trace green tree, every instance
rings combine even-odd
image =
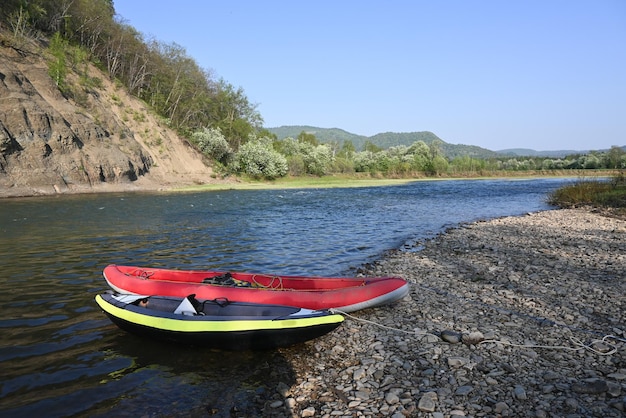
[[[298,135],[297,140],[300,142],[304,143],[308,143],[314,146],[320,145],[315,135],[304,131],[303,131]]]
[[[376,145],[372,142],[368,140],[368,141],[365,142],[364,147],[365,151],[369,151],[373,153],[376,153],[382,150],[381,148]]]
[[[351,159],[356,151],[356,149],[352,141],[351,140],[347,140],[345,141],[344,141],[339,152],[339,155],[345,158],[349,158]]]
[[[250,103],[241,87],[237,88],[222,79],[213,86],[215,93],[215,98],[208,103],[205,110],[210,116],[215,126],[219,127],[229,142],[232,148],[236,150],[253,134],[259,130],[262,126],[263,120],[260,114],[257,110],[257,105]]]
[[[65,81],[67,72],[65,52],[67,47],[67,41],[62,38],[59,32],[56,32],[50,42],[48,49],[53,58],[48,64],[48,72],[55,82],[56,85],[64,94],[66,89]]]
[[[608,152],[606,158],[607,160],[606,167],[616,169],[626,168],[626,165],[623,164],[626,160],[626,152],[623,148],[616,146],[612,146]]]

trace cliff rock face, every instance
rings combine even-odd
[[[68,81],[74,86],[71,100],[64,97],[48,74],[47,64],[40,53],[20,51],[0,44],[0,195],[13,196],[108,190],[155,189],[187,184],[210,182],[212,172],[199,153],[169,129],[138,100],[126,94],[124,89],[110,82],[105,75],[93,67],[89,69],[89,79],[98,81],[97,87],[85,88],[75,73],[67,74]]]

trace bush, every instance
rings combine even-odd
[[[197,131],[192,134],[192,141],[196,143],[201,151],[208,156],[223,164],[227,164],[232,155],[232,150],[226,139],[219,128],[208,128],[204,127],[201,131]]]
[[[600,207],[622,208],[626,208],[626,181],[624,181],[624,173],[620,172],[613,177],[610,181],[590,180],[581,180],[573,184],[558,189],[551,193],[548,199],[548,203],[561,207],[574,207],[588,205]]]
[[[288,166],[286,158],[281,154],[274,150],[272,146],[272,139],[264,137],[257,139],[252,139],[240,147],[239,151],[236,156],[236,161],[233,168],[237,171],[241,172],[258,179],[273,179],[285,176],[288,171]]]

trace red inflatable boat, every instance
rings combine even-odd
[[[332,308],[345,312],[351,312],[361,309],[384,305],[394,302],[406,296],[409,291],[409,285],[405,279],[397,277],[378,277],[374,278],[334,277],[279,276],[263,274],[193,270],[180,270],[131,266],[108,265],[102,272],[110,287],[120,293],[184,297],[194,293],[198,299],[210,300],[223,298],[230,301],[285,305],[315,310]]]

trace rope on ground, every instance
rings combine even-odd
[[[496,340],[492,339],[479,341],[475,345],[480,345],[490,343],[505,345],[518,348],[535,348],[557,350],[580,351],[586,350],[601,356],[606,356],[615,354],[619,349],[607,340],[613,340],[622,342],[626,342],[624,339],[613,335],[605,335],[602,339],[594,340],[587,344],[576,338],[570,336],[570,340],[575,347],[558,345],[554,346],[531,344],[518,344],[502,340]],[[442,341],[440,336],[432,333],[417,331],[409,331],[385,325],[366,319],[357,317],[341,310],[332,308],[328,311],[343,315],[357,321],[372,325],[385,329],[410,335],[414,337],[433,336]],[[592,346],[598,343],[610,345],[612,348],[606,351],[602,351]]]
[[[559,350],[557,349],[572,351],[580,351],[587,350],[601,356],[606,356],[614,354],[618,351],[617,347],[613,347],[607,351],[600,351],[592,346],[597,343],[612,344],[606,340],[610,339],[621,340],[620,338],[612,335],[607,335],[599,340],[594,340],[587,344],[576,338],[570,336],[570,340],[575,347],[565,346],[553,346],[529,344],[518,344],[500,340],[484,340],[478,343],[478,345],[490,343],[494,343],[520,348],[531,348],[552,349]]]
[[[437,335],[425,332],[409,331],[400,329],[377,323],[373,321],[357,317],[349,314],[349,313],[333,308],[333,309],[328,310],[332,313],[337,313],[348,317],[357,321],[366,323],[386,329],[391,330],[396,332],[400,332],[405,333],[412,336],[426,336],[430,335],[439,338],[441,338]]]

